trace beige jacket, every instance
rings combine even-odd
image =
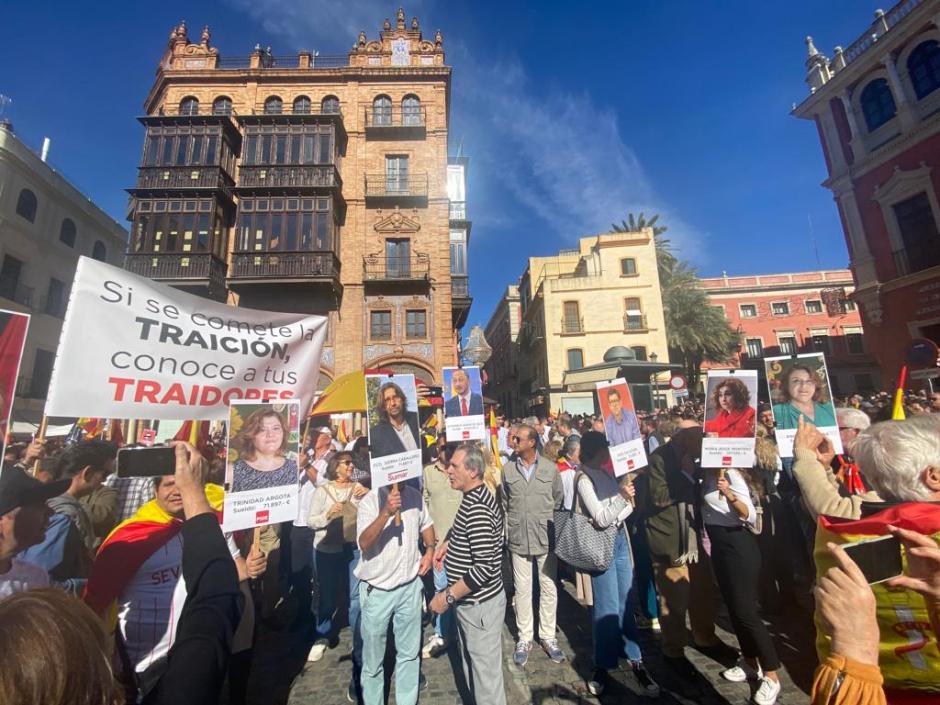
[[[861,506],[863,502],[879,502],[883,500],[874,492],[868,492],[862,495],[848,495],[830,468],[826,468],[818,461],[814,452],[803,448],[794,448],[793,473],[799,485],[805,507],[815,521],[819,515],[839,517],[851,519],[859,519],[861,515]]]

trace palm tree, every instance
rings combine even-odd
[[[690,388],[695,388],[699,381],[702,362],[726,363],[730,361],[740,345],[740,334],[732,329],[720,311],[709,304],[707,295],[699,283],[696,270],[691,264],[677,256],[669,240],[661,236],[668,230],[667,226],[658,224],[659,215],[655,214],[648,220],[642,212],[635,216],[632,212],[620,225],[612,224],[613,232],[633,232],[646,227],[653,229],[668,344],[671,359],[683,363]]]
[[[655,213],[648,221],[641,211],[636,217],[633,213],[628,213],[627,219],[621,221],[620,225],[612,222],[611,227],[613,232],[635,232],[644,228],[651,228],[653,232],[657,256],[657,266],[662,280],[664,273],[670,272],[676,265],[678,261],[674,253],[670,240],[661,236],[668,230],[668,226],[657,224],[660,216]]]

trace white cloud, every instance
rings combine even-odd
[[[660,221],[669,226],[669,237],[684,255],[702,263],[705,257],[704,235],[685,221],[655,191],[633,149],[620,133],[616,112],[596,104],[587,93],[553,89],[536,93],[519,60],[491,58],[485,63],[458,37],[449,34],[443,21],[448,64],[453,65],[451,150],[459,140],[472,159],[473,209],[476,237],[485,239],[487,227],[518,228],[522,237],[545,230],[566,241],[604,231],[630,213],[660,214]],[[282,36],[297,47],[316,48],[329,41],[328,51],[351,45],[361,28],[373,39],[384,17],[393,18],[398,5],[372,0],[348,3],[325,0],[227,0],[234,7],[248,14],[270,33]],[[418,15],[426,32],[433,25],[436,0],[411,0],[406,16]]]

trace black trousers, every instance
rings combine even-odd
[[[744,657],[757,658],[763,671],[774,671],[781,666],[772,638],[758,612],[758,592],[761,558],[756,536],[743,527],[726,527],[718,525],[705,525],[712,547],[711,557],[714,573]]]

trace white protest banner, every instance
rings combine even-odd
[[[264,403],[241,401],[231,403],[228,427],[228,445],[226,461],[226,490],[224,498],[222,529],[227,532],[296,520],[299,507],[299,445],[300,407],[298,402]]]
[[[754,464],[758,378],[756,370],[710,370],[707,375],[704,432],[701,455],[701,466],[709,468],[751,468]]]
[[[444,367],[442,371],[446,437],[447,442],[457,442],[486,439],[488,435],[484,414],[481,376],[479,367]]]
[[[369,429],[368,437],[370,450],[372,490],[422,475],[421,455],[422,439],[418,423],[416,385],[414,375],[410,374],[365,375],[366,389],[366,401]]]
[[[635,471],[647,465],[647,458],[629,387],[625,379],[619,378],[611,381],[600,382],[596,384],[598,398],[607,438],[610,445],[610,453],[615,475],[619,477],[627,473]]]
[[[793,444],[800,417],[813,424],[831,441],[836,453],[844,453],[838,428],[825,359],[823,353],[809,353],[795,356],[779,356],[764,359],[769,392],[776,429],[775,433],[780,457],[793,457]]]
[[[327,320],[321,316],[269,312],[224,305],[171,288],[83,256],[79,261],[53,371],[45,413],[50,416],[169,419],[226,419],[229,403],[240,399],[263,401],[298,400],[305,411],[314,398]]]
[[[1,449],[5,454],[5,447],[20,366],[30,321],[30,315],[12,311],[0,309],[0,439]],[[0,463],[4,456],[0,453]]]

